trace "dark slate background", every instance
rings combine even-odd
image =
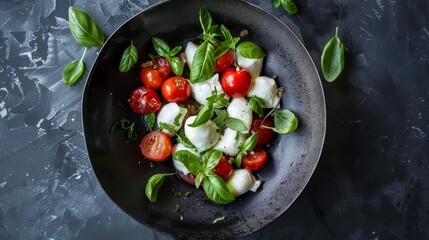
[[[318,166],[308,185],[298,199],[282,217],[266,228],[246,239],[429,239],[429,158],[428,143],[429,123],[428,119],[429,85],[429,0],[296,0],[300,10],[297,16],[289,16],[283,10],[273,8],[271,0],[250,0],[278,17],[292,28],[301,38],[318,66],[323,46],[333,34],[336,26],[340,26],[340,35],[348,49],[344,74],[334,83],[323,82],[327,108],[327,134],[324,149]],[[85,148],[81,122],[81,99],[87,75],[72,88],[62,84],[62,72],[67,63],[80,57],[82,49],[73,39],[68,29],[67,10],[70,4],[86,11],[100,24],[107,36],[129,18],[158,1],[154,0],[95,0],[91,1],[37,0],[0,0],[0,239],[171,239],[138,223],[117,207],[102,190],[91,168]],[[97,49],[90,48],[85,59],[88,70],[97,55]]]

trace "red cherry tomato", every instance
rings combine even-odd
[[[229,68],[222,74],[221,79],[221,83],[222,87],[226,94],[233,98],[237,98],[244,97],[247,93],[250,87],[252,78],[250,73],[246,70],[240,68],[238,72],[236,68]]]
[[[156,59],[152,59],[152,61],[153,65],[149,66],[143,67],[140,73],[140,78],[143,84],[148,87],[155,90],[161,88],[162,85],[165,79],[169,76],[171,71],[170,66],[168,62],[165,58],[154,58]]]
[[[257,118],[255,120],[254,118],[251,128],[251,132],[254,133],[258,133],[258,140],[256,145],[259,146],[264,146],[271,143],[274,137],[275,137],[275,133],[273,130],[265,128],[261,128],[262,120],[263,119]],[[274,127],[274,125],[272,121],[268,119],[267,118],[264,122],[264,126]]]
[[[231,49],[219,57],[216,61],[215,70],[213,70],[217,73],[223,72],[226,70],[233,64],[234,60],[234,53]]]
[[[163,83],[161,91],[162,91],[163,98],[169,102],[173,102],[180,103],[184,101],[190,96],[191,92],[191,87],[187,79],[182,77],[176,76],[168,78],[164,83]]]
[[[261,148],[255,148],[254,150],[243,156],[242,161],[242,166],[247,169],[253,172],[258,170],[262,168],[266,162],[267,160],[267,154],[265,150]]]
[[[213,172],[217,174],[219,176],[225,181],[227,181],[230,177],[232,174],[234,169],[232,165],[228,162],[228,157],[225,155],[223,155],[218,164],[213,168]]]
[[[131,109],[136,113],[139,114],[146,114],[158,111],[159,110],[161,106],[161,102],[157,95],[155,91],[149,88],[143,86],[137,88],[131,93],[129,101]]]
[[[158,131],[153,131],[144,136],[144,137],[141,142],[140,146],[142,154],[148,159],[153,161],[157,161],[157,162],[166,160],[169,156],[171,152],[172,148],[172,144],[170,139],[165,133]]]

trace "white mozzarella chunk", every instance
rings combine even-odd
[[[188,111],[185,107],[181,107],[176,103],[169,103],[165,105],[164,105],[159,112],[157,118],[157,123],[158,127],[160,127],[160,123],[164,123],[172,127],[176,132],[179,131],[182,125],[184,118]],[[171,137],[173,134],[168,131],[169,130],[163,129],[162,130],[162,131]]]
[[[218,143],[215,145],[213,149],[221,151],[226,154],[230,156],[235,156],[237,155],[239,151],[239,147],[245,140],[245,138],[243,134],[239,132],[233,130],[229,128],[226,128],[224,134],[220,139]]]
[[[192,64],[194,56],[196,52],[198,46],[192,42],[188,42],[186,47],[185,50],[186,62],[188,66],[189,69],[191,69]]]
[[[247,101],[243,98],[233,98],[233,99],[230,104],[227,108],[227,110],[229,117],[237,118],[238,119],[242,121],[246,127],[246,130],[241,132],[247,134],[248,133],[251,127],[252,121],[253,120],[252,111]]]
[[[240,196],[250,190],[254,192],[258,189],[261,184],[261,181],[256,179],[249,170],[245,169],[234,169],[233,173],[226,183],[229,190],[234,197]]]
[[[192,90],[193,91],[195,100],[199,103],[204,105],[207,101],[206,98],[211,96],[212,95],[212,91],[216,89],[218,94],[224,93],[224,92],[220,83],[219,78],[219,74],[216,74],[212,76],[212,77],[205,81],[200,83],[191,84]],[[220,108],[219,104],[215,104],[214,107],[216,108]],[[225,99],[229,99],[229,95],[225,95]]]
[[[263,58],[258,59],[254,59],[246,58],[242,56],[237,52],[237,62],[238,66],[245,69],[249,71],[252,76],[253,80],[254,79],[260,75],[262,69],[263,63]]]
[[[202,156],[193,149],[188,148],[184,145],[180,143],[178,143],[172,147],[172,155],[177,152],[179,151],[186,150],[192,153],[198,157]],[[186,175],[190,172],[183,163],[173,158],[173,163],[175,167],[178,171],[180,171],[185,175]]]
[[[197,127],[190,127],[189,125],[193,123],[196,117],[197,116],[191,116],[186,120],[184,129],[186,137],[190,140],[193,145],[201,152],[205,151],[209,149],[215,145],[219,140],[219,136],[218,129],[217,125],[210,120],[206,123]]]
[[[250,89],[248,93],[247,94],[248,97],[255,96],[260,98],[264,100],[266,106],[264,107],[269,108],[275,108],[280,99],[277,93],[277,86],[275,80],[272,78],[264,76],[260,76],[255,79],[254,80]]]

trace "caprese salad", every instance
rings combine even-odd
[[[267,148],[277,133],[286,134],[295,130],[299,122],[291,111],[279,108],[281,96],[285,90],[281,87],[277,87],[276,77],[260,76],[265,55],[264,51],[255,43],[243,40],[245,31],[238,37],[233,37],[228,29],[223,25],[215,25],[206,7],[202,6],[199,13],[199,18],[203,32],[196,41],[187,43],[183,52],[181,46],[171,47],[163,40],[153,36],[152,40],[156,54],[150,56],[151,60],[142,65],[140,76],[142,84],[131,93],[129,100],[130,107],[135,113],[144,115],[145,124],[150,131],[141,140],[140,146],[143,156],[150,161],[160,162],[171,159],[177,173],[156,174],[149,179],[146,188],[146,195],[150,201],[156,201],[158,191],[166,176],[177,174],[186,184],[198,188],[202,186],[208,198],[219,204],[227,204],[248,191],[257,191],[262,182],[253,175],[267,163]]]

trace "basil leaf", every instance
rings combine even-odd
[[[224,37],[226,42],[230,42],[233,41],[233,37],[228,29],[223,25],[221,25],[220,29],[222,33],[222,34]]]
[[[281,2],[279,1],[281,0],[274,0],[273,3],[274,7],[277,8],[279,7]]]
[[[171,173],[167,174],[156,174],[150,177],[146,185],[145,192],[146,195],[149,201],[154,202],[158,199],[157,198],[158,191],[162,185],[166,176],[170,176],[176,174],[174,173]]]
[[[183,74],[184,66],[183,62],[182,61],[179,57],[171,57],[173,58],[168,58],[168,62],[169,62],[171,68],[175,74],[177,76],[181,76]]]
[[[244,154],[244,153],[240,151],[237,156],[236,155],[235,161],[237,168],[240,168],[242,160],[242,158]]]
[[[86,53],[86,47],[80,60],[75,60],[69,63],[65,68],[63,74],[63,80],[66,85],[70,86],[76,83],[78,79],[82,76],[83,73],[85,68],[85,63],[84,65],[83,59]]]
[[[110,134],[119,124],[123,130],[127,130],[127,136],[129,140],[137,139],[137,135],[134,128],[135,124],[135,123],[130,121],[130,120],[123,118],[114,123],[111,127],[109,131]]]
[[[199,173],[204,171],[204,167],[202,163],[199,158],[192,153],[186,150],[181,150],[174,153],[173,156],[174,159],[179,161],[184,164],[187,169],[192,173]]]
[[[160,122],[159,125],[161,131],[163,129],[168,131],[172,134],[176,134],[176,132],[173,126],[170,125],[166,123]]]
[[[247,154],[248,151],[252,151],[256,146],[256,145],[258,138],[258,133],[255,133],[250,136],[250,137],[246,139],[244,143],[239,146],[240,151],[239,152],[235,159],[236,165],[239,168],[241,165],[241,163],[243,155]]]
[[[95,21],[84,11],[70,6],[68,10],[69,24],[70,30],[73,36],[77,42],[83,46],[88,47],[101,47],[104,43],[104,37],[103,33]]]
[[[177,46],[175,47],[171,50],[169,54],[171,56],[169,57],[174,57],[176,55],[181,51],[182,47],[183,46]]]
[[[237,46],[237,50],[240,55],[246,58],[255,59],[260,59],[265,57],[266,55],[261,48],[257,45],[249,41],[246,41],[241,43]]]
[[[207,8],[204,5],[200,7],[199,13],[199,17],[200,23],[204,33],[210,32],[209,31],[212,25],[212,19],[210,14]]]
[[[261,118],[264,116],[263,108],[266,106],[264,100],[256,96],[251,96],[249,100],[249,105],[250,109],[254,112]]]
[[[131,42],[130,46],[125,49],[123,53],[120,61],[119,70],[121,72],[127,72],[134,66],[138,59],[138,53],[137,49],[133,44],[133,40],[131,40]]]
[[[219,222],[224,220],[225,218],[225,216],[221,216],[216,218],[212,221],[212,224],[215,224]]]
[[[193,59],[190,75],[190,79],[189,79],[191,83],[197,83],[202,82],[208,79],[212,76],[214,72],[215,64],[214,55],[215,49],[213,45],[207,41],[204,41],[197,49]]]
[[[152,42],[156,52],[161,56],[163,57],[167,57],[170,52],[170,48],[167,43],[163,40],[159,38],[155,37],[152,37]]]
[[[281,3],[282,8],[287,12],[292,15],[297,13],[298,9],[296,5],[293,1],[294,0],[281,0],[277,2],[275,0],[274,2],[274,6],[277,8]]]
[[[199,172],[201,173],[198,173],[195,179],[195,187],[198,189],[201,184],[201,183],[204,179],[205,178],[205,174],[203,172]]]
[[[180,123],[180,118],[182,117],[182,113],[179,113],[174,119],[174,125],[178,126],[182,125]]]
[[[335,36],[331,38],[328,42],[324,47],[321,58],[321,64],[322,72],[324,77],[328,82],[332,82],[337,79],[339,75],[340,75],[344,68],[344,46],[342,42],[338,36],[338,26],[335,32]]]
[[[218,109],[214,110],[217,116],[212,120],[219,128],[219,132],[222,136],[224,134],[225,126],[225,120],[228,114],[226,110],[220,110]]]
[[[208,104],[203,105],[203,107],[198,114],[193,123],[188,125],[188,126],[193,127],[197,127],[202,125],[206,123],[212,118],[214,111],[213,104],[211,103],[206,103]]]
[[[214,202],[220,204],[227,204],[232,202],[236,199],[233,196],[229,191],[227,186],[225,183],[219,176],[215,175],[210,175],[205,178],[203,185],[204,190],[208,198],[212,200]]]
[[[227,127],[228,127],[233,130],[239,132],[239,131],[243,131],[247,130],[247,129],[243,122],[239,119],[230,117],[230,118],[227,119],[225,123]]]
[[[284,110],[278,111],[274,113],[274,126],[273,131],[274,131],[281,134],[286,134],[290,133],[296,129],[298,125],[298,120],[294,113],[289,110]]]
[[[183,128],[181,128],[180,133],[176,135],[177,137],[177,141],[185,146],[185,147],[196,150],[198,153],[198,150],[197,149],[185,135]]]
[[[154,128],[156,121],[155,113],[151,113],[147,114],[144,114],[143,117],[143,122],[145,127],[148,132],[153,130],[152,129]]]
[[[217,150],[211,150],[206,152],[205,152],[202,157],[202,161],[205,166],[205,170],[212,170],[218,163],[222,156],[222,152]]]
[[[223,45],[219,47],[215,50],[214,57],[214,59],[217,60],[219,58],[229,50],[230,48],[229,46],[225,46]]]

